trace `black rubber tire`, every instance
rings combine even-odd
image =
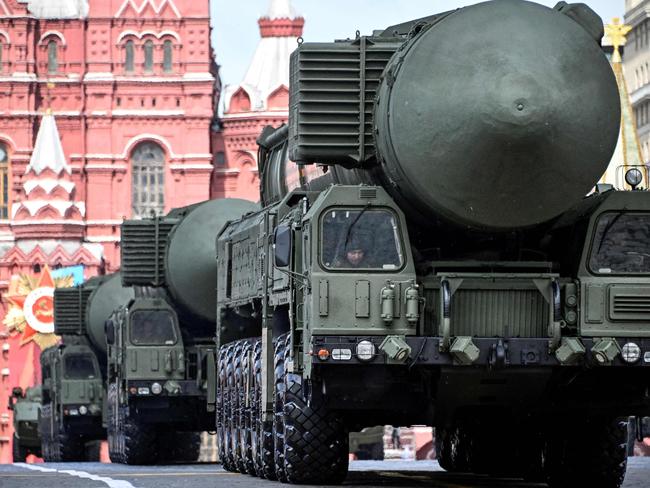
[[[286,483],[288,481],[286,475],[284,457],[285,453],[284,444],[284,408],[285,388],[284,384],[285,374],[284,362],[289,336],[286,334],[277,338],[275,342],[274,367],[275,388],[274,389],[274,413],[273,426],[275,474],[278,481]]]
[[[556,433],[549,443],[547,466],[547,482],[551,488],[566,488],[578,486],[588,486],[592,488],[619,488],[623,483],[627,466],[627,419],[590,419],[572,429],[566,429],[563,436]]]
[[[85,461],[84,443],[80,437],[70,434],[64,430],[57,433],[54,440],[54,453],[55,462],[81,462]]]
[[[257,432],[257,452],[255,457],[257,475],[261,478],[269,480],[276,480],[274,454],[273,421],[263,421],[259,416],[262,407],[261,403],[262,381],[262,346],[261,339],[255,343],[254,352],[254,361],[255,367],[253,379],[254,385],[254,394],[253,399],[255,407],[254,410],[257,420],[251,422]]]
[[[28,454],[27,449],[20,445],[20,441],[14,432],[13,437],[13,442],[12,449],[13,461],[14,463],[21,462],[25,462]]]
[[[221,347],[219,351],[218,364],[218,376],[217,399],[216,411],[217,433],[218,456],[223,468],[227,471],[234,472],[235,470],[231,462],[232,456],[230,452],[230,447],[229,438],[227,432],[227,421],[228,417],[226,411],[229,407],[229,398],[230,392],[228,382],[228,361],[231,355],[232,344],[228,344]]]
[[[251,428],[251,417],[250,419],[252,405],[246,403],[246,398],[250,398],[251,378],[253,373],[252,358],[252,340],[242,341],[241,349],[238,360],[236,362],[237,366],[235,370],[238,395],[237,398],[238,403],[237,414],[237,428],[239,436],[239,472],[256,476],[255,462],[253,456]]]
[[[225,385],[222,397],[224,417],[223,418],[224,440],[225,449],[224,450],[224,457],[222,461],[224,468],[231,472],[237,472],[237,464],[235,458],[235,453],[233,449],[233,428],[234,416],[232,400],[234,387],[233,379],[234,379],[233,373],[234,363],[235,343],[226,346],[224,379]]]
[[[288,483],[296,484],[341,484],[347,476],[348,471],[349,451],[348,447],[349,435],[341,418],[328,410],[321,395],[314,395],[308,403],[304,393],[302,375],[287,372],[286,365],[289,361],[289,348],[285,346],[285,368],[283,409],[284,415],[284,469]]]
[[[242,414],[245,393],[242,387],[242,359],[243,355],[244,341],[239,341],[235,343],[233,361],[233,366],[231,370],[231,409],[232,420],[230,424],[233,458],[235,465],[236,471],[243,474],[247,474],[246,465],[243,453],[244,448],[242,444],[243,433]]]
[[[151,465],[157,463],[157,438],[155,426],[142,423],[133,418],[126,416],[124,409],[121,409],[120,416],[120,431],[116,434],[124,440],[121,444],[123,450],[121,453],[122,463],[129,465]]]
[[[448,472],[454,472],[455,470],[452,460],[451,451],[452,453],[449,431],[447,428],[437,427],[436,430],[435,446],[436,450],[436,458],[441,468]]]

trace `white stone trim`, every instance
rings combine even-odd
[[[102,110],[95,110],[91,112],[92,117],[93,116],[106,116],[110,113],[108,111]]]
[[[89,242],[90,243],[99,243],[108,242],[119,243],[121,240],[121,238],[117,236],[86,236],[85,241]]]
[[[236,168],[232,169],[218,169],[214,171],[218,174],[231,175],[231,174],[234,175],[238,174],[242,171],[239,169]]]
[[[4,133],[0,133],[0,140],[7,142],[10,144],[12,151],[16,151],[16,144],[14,140],[8,135]],[[9,160],[15,160],[15,158],[13,154],[9,154]],[[27,159],[31,158],[29,157],[31,156],[26,156]]]
[[[206,82],[211,82],[216,81],[214,77],[211,73],[207,72],[185,72],[183,76],[183,81]]]
[[[0,35],[2,35],[4,37],[7,44],[11,44],[11,40],[9,35],[8,32],[2,29],[0,29]],[[2,0],[0,0],[0,6],[3,6],[6,10],[6,8],[2,2]]]
[[[161,136],[154,134],[148,134],[140,134],[132,138],[126,143],[124,151],[120,159],[125,159],[129,156],[133,149],[138,143],[149,140],[152,140],[160,143],[166,150],[168,158],[177,159],[177,157],[174,153],[171,145],[167,139]]]
[[[155,13],[159,14],[162,10],[167,3],[172,9],[177,17],[181,19],[181,15],[178,9],[174,4],[173,0],[161,0],[158,6],[155,5],[155,0],[142,0],[140,7],[136,7],[134,0],[125,0],[124,2],[115,15],[115,19],[121,16],[129,3],[139,16],[143,12],[147,5],[150,5],[153,9]]]
[[[114,81],[114,76],[112,72],[89,72],[84,75],[84,81],[106,81],[110,82]]]
[[[46,111],[28,111],[17,110],[13,111],[9,111],[8,115],[15,116],[42,116],[46,115]],[[81,112],[77,111],[53,111],[52,115],[60,117],[77,117],[81,116]]]
[[[4,16],[12,16],[11,12],[8,9],[5,3],[4,4],[4,0],[0,0],[0,8],[1,6],[3,13],[4,11]]]
[[[47,37],[52,36],[58,37],[60,39],[63,46],[67,46],[67,44],[64,36],[60,31],[54,30],[49,30],[42,34],[38,42],[39,46]]]
[[[94,220],[87,220],[86,223],[88,225],[101,225],[99,226],[108,225],[112,226],[115,225],[121,225],[123,221],[122,219],[106,219],[104,220],[100,219],[96,219]]]

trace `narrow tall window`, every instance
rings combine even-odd
[[[143,142],[136,147],[132,155],[132,206],[133,216],[145,218],[154,215],[162,215],[164,208],[164,182],[165,156],[161,147],[157,144],[150,142]]]
[[[0,72],[3,71],[4,66],[3,65],[3,57],[4,45],[0,40]]]
[[[173,66],[173,48],[172,41],[166,40],[163,45],[163,51],[164,55],[163,60],[163,69],[166,74],[172,72]]]
[[[7,146],[1,143],[0,144],[0,219],[8,219],[9,215],[9,159]]]
[[[153,58],[154,46],[153,41],[149,40],[145,42],[144,47],[145,62],[144,63],[144,69],[149,72],[153,71]]]
[[[52,40],[48,44],[48,74],[56,74],[58,70],[58,47],[56,42]]]
[[[128,73],[132,73],[134,70],[134,41],[127,41],[125,47],[125,71]]]

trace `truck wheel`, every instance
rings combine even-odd
[[[555,433],[554,438],[550,440],[547,461],[547,482],[551,488],[565,488],[579,486],[596,486],[600,488],[620,488],[623,482],[627,466],[627,428],[628,424],[627,420],[591,419],[583,424],[561,433]]]
[[[122,441],[121,445],[122,450],[121,454],[122,462],[129,465],[148,465],[155,464],[157,460],[157,454],[156,450],[157,442],[157,436],[153,425],[148,425],[128,416],[124,408],[120,408],[119,426],[122,430],[117,433]]]
[[[13,460],[14,463],[21,462],[25,462],[28,454],[26,449],[20,445],[20,441],[14,432],[13,437],[13,444],[12,448]]]
[[[231,461],[232,455],[230,452],[230,438],[228,432],[228,415],[230,392],[228,381],[228,365],[229,360],[232,356],[232,343],[221,347],[219,352],[218,373],[217,407],[217,431],[218,455],[223,468],[227,471],[233,472],[235,469]]]
[[[273,426],[275,474],[278,481],[286,483],[288,481],[286,476],[284,454],[285,456],[284,443],[284,405],[285,387],[284,383],[285,375],[284,362],[289,338],[288,334],[284,334],[276,339],[275,345],[274,366],[275,387],[274,390],[274,413]]]
[[[234,346],[234,350],[229,380],[230,388],[230,402],[231,407],[230,432],[231,448],[235,471],[246,475],[246,468],[242,454],[241,435],[242,426],[240,425],[241,417],[240,411],[244,392],[240,389],[240,383],[242,361],[243,341],[237,341]]]
[[[448,439],[447,429],[440,427],[436,427],[435,438],[435,442],[436,458],[441,468],[449,472],[453,471],[450,456],[450,445]]]
[[[255,457],[257,475],[261,478],[271,480],[275,480],[274,448],[273,425],[273,421],[263,421],[259,416],[262,407],[261,403],[262,381],[262,346],[261,339],[255,343],[254,352],[254,365],[255,367],[253,379],[254,387],[254,407],[251,414],[255,416],[256,420],[250,422],[257,434],[257,452]]]
[[[251,344],[249,340],[240,341],[241,344],[238,356],[236,357],[235,378],[237,397],[237,408],[236,413],[238,440],[238,468],[241,473],[255,475],[255,470],[252,453],[250,431],[250,420],[249,415],[250,405],[246,407],[246,401],[248,385],[251,374],[250,364]]]
[[[81,462],[85,460],[84,444],[80,437],[70,434],[64,431],[60,431],[56,434],[54,444],[54,462]]]
[[[307,402],[303,385],[303,380],[300,374],[289,373],[285,371],[283,408],[284,418],[284,464],[286,477],[289,482],[295,484],[340,484],[345,480],[348,470],[348,446],[349,436],[341,418],[327,410],[324,401],[320,395],[315,395]],[[289,360],[287,347],[285,363]]]

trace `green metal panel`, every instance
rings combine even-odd
[[[360,280],[355,282],[355,317],[360,318],[365,318],[369,317],[370,313],[370,281],[364,280]]]

